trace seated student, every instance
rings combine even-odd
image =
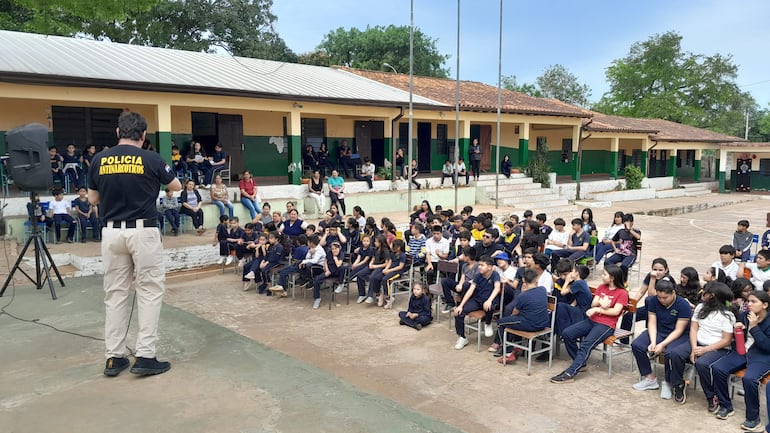
[[[519,242],[519,238],[516,232],[516,225],[511,221],[506,221],[504,224],[503,232],[498,239],[498,243],[502,246],[503,250],[513,259],[511,260],[516,260],[516,257],[514,257],[514,250]]]
[[[444,165],[442,167],[442,175],[441,180],[440,187],[443,187],[445,178],[450,177],[453,185],[457,185],[456,184],[457,177],[455,171],[455,166],[450,160],[446,160]]]
[[[529,248],[535,248],[539,250],[543,245],[540,237],[538,231],[537,223],[533,221],[524,220],[523,230],[519,244],[519,251],[516,251],[521,258],[521,252]]]
[[[375,173],[376,168],[375,166],[368,157],[364,157],[364,162],[361,168],[361,173],[356,173],[354,169],[354,178],[358,180],[363,180],[367,182],[369,192],[374,191],[373,186],[373,181]]]
[[[300,270],[299,265],[305,259],[310,248],[308,245],[309,241],[307,237],[303,234],[298,236],[296,239],[297,245],[292,251],[291,263],[283,268],[279,273],[279,281],[277,285],[269,287],[268,290],[281,297],[285,297],[288,278],[291,274],[299,273]],[[317,246],[318,240],[317,236],[313,236],[314,246]]]
[[[667,262],[664,258],[660,258],[653,259],[651,266],[651,271],[645,276],[639,289],[635,292],[629,294],[629,297],[637,300],[638,304],[636,317],[636,321],[646,321],[647,317],[646,298],[650,299],[656,295],[656,287],[657,283],[664,280],[669,282],[673,285],[677,284],[674,279],[670,274]],[[628,330],[632,330],[632,315],[624,315],[621,322],[621,329]],[[627,344],[628,339],[621,339],[622,343]]]
[[[229,230],[226,239],[227,252],[228,254],[224,265],[228,265],[233,262],[233,253],[239,261],[239,265],[243,257],[238,246],[238,242],[242,240],[245,231],[239,226],[239,217],[234,217],[229,220]]]
[[[380,273],[374,272],[370,278],[370,286],[374,286],[375,292],[381,290],[382,294],[378,302],[378,306],[382,306],[386,309],[391,309],[394,301],[392,294],[392,282],[401,277],[401,274],[404,269],[406,260],[406,255],[404,251],[405,245],[403,240],[395,239],[391,247],[391,254],[390,259],[387,264]],[[380,289],[383,283],[385,284],[384,289]]]
[[[65,174],[70,180],[70,186],[77,188],[83,186],[83,181],[82,170],[80,166],[80,156],[76,154],[76,149],[74,144],[68,144],[66,151],[62,156],[62,164]]]
[[[204,164],[208,167],[205,171],[206,176],[205,183],[206,185],[210,185],[217,172],[226,168],[227,164],[227,155],[223,150],[223,146],[221,142],[217,142],[214,148],[214,152],[212,156],[208,157]]]
[[[577,374],[584,369],[593,349],[614,333],[618,319],[628,302],[628,293],[624,287],[623,273],[617,265],[606,265],[602,275],[602,283],[597,289],[592,301],[591,306],[586,312],[587,318],[570,326],[562,331],[561,337],[564,342],[566,349],[573,361],[568,368],[559,374],[551,378],[551,383],[561,383],[572,382]],[[670,289],[673,293],[673,285]]]
[[[179,210],[181,206],[178,199],[173,196],[173,191],[167,189],[165,196],[160,199],[160,206],[163,220],[171,225],[172,235],[177,236],[179,232],[180,220]]]
[[[374,303],[374,296],[381,298],[379,293],[380,287],[376,287],[371,283],[371,278],[376,275],[380,278],[383,270],[390,264],[391,258],[391,251],[386,239],[383,235],[379,235],[374,240],[374,253],[368,265],[368,270],[362,269],[358,274],[357,281],[359,294],[362,291],[367,279],[370,283],[365,301],[368,305]],[[383,305],[381,302],[379,306]]]
[[[624,214],[622,220],[624,227],[615,234],[612,239],[612,250],[614,254],[605,260],[605,264],[619,264],[624,273],[627,282],[628,276],[628,271],[636,260],[637,254],[637,243],[641,237],[641,231],[633,227],[634,221],[633,214]]]
[[[339,230],[340,224],[335,221],[331,225],[327,227],[325,231],[320,237],[320,245],[327,250],[327,254],[329,252],[331,243],[336,242],[340,243],[343,247],[346,245],[348,240],[343,233]]]
[[[545,243],[545,241],[548,237],[553,229],[546,224],[547,219],[547,215],[544,213],[539,213],[535,217],[542,243]],[[589,236],[590,238],[590,233]]]
[[[173,169],[177,176],[177,177],[184,176],[187,170],[187,165],[181,156],[179,146],[173,145],[171,149],[171,155],[172,165]]]
[[[762,250],[766,250],[770,249],[770,229],[767,229],[762,235],[760,239],[760,245]],[[767,224],[767,227],[770,227],[770,224]]]
[[[475,241],[481,241],[485,232],[487,228],[491,227],[491,222],[487,220],[483,217],[480,216],[472,221],[471,226],[472,226],[471,233],[472,236]]]
[[[770,295],[763,291],[754,291],[748,296],[749,312],[741,315],[740,320],[735,327],[744,329],[744,336],[746,351],[745,355],[738,354],[737,351],[731,351],[712,366],[716,394],[719,400],[720,410],[717,414],[718,419],[725,419],[731,415],[733,411],[728,390],[729,375],[745,367],[746,371],[742,379],[745,398],[745,420],[741,425],[741,430],[754,431],[763,431],[760,418],[760,406],[759,385],[760,381],[770,370],[770,320],[767,320],[770,308]],[[770,431],[770,426],[764,426],[764,432]]]
[[[441,313],[445,314],[449,313],[455,309],[457,304],[456,298],[462,298],[465,294],[470,286],[470,284],[478,273],[478,265],[476,259],[476,250],[468,246],[463,251],[459,258],[460,264],[460,271],[459,280],[456,281],[454,277],[446,277],[442,278],[441,282],[445,306]]]
[[[463,227],[458,233],[456,239],[452,244],[450,249],[449,260],[452,261],[459,262],[465,248],[468,247],[474,247],[475,242],[467,229]]]
[[[73,243],[76,226],[75,221],[70,214],[71,207],[69,202],[64,200],[64,194],[62,189],[58,188],[53,191],[54,196],[54,200],[49,203],[49,213],[54,221],[55,237],[56,243],[60,243],[61,221],[68,223],[67,242]]]
[[[456,176],[464,176],[466,181],[466,186],[469,184],[469,180],[470,174],[466,167],[465,163],[463,158],[459,158],[457,163],[456,166]]]
[[[313,277],[313,294],[314,298],[313,309],[318,309],[321,303],[320,288],[326,278],[335,277],[341,279],[345,272],[344,261],[344,253],[341,244],[335,241],[330,244],[326,259],[323,263],[323,270]]]
[[[496,227],[491,227],[486,229],[480,242],[476,242],[474,246],[477,251],[477,257],[480,257],[484,255],[488,255],[490,256],[494,255],[497,251],[501,251],[502,249],[501,245],[497,241],[499,233]]]
[[[563,258],[568,258],[574,262],[589,255],[590,241],[590,235],[583,230],[583,223],[581,219],[576,218],[571,221],[572,229],[568,242],[564,249],[552,251],[551,258],[551,269],[555,270],[558,261]]]
[[[427,290],[420,282],[414,282],[412,289],[412,293],[410,297],[407,311],[399,311],[400,325],[406,325],[418,330],[432,322],[432,311],[430,299],[426,296]]]
[[[681,297],[687,300],[693,310],[700,300],[702,289],[697,270],[695,268],[687,266],[680,271],[680,282],[675,287],[677,294]]]
[[[229,224],[229,219],[227,215],[220,215],[219,220],[220,221],[216,228],[216,233],[215,231],[213,246],[219,245],[219,250],[220,258],[218,262],[219,265],[225,263],[225,260],[230,257],[227,239],[228,238]],[[227,265],[233,261],[231,257]]]
[[[546,269],[548,265],[548,258],[542,253],[535,253],[531,255],[531,262],[529,266],[538,273],[538,286],[542,286],[546,288],[547,293],[550,295],[554,289],[553,275],[548,271]]]
[[[100,241],[101,228],[98,217],[98,208],[90,203],[87,197],[87,192],[86,188],[81,186],[78,190],[79,196],[72,202],[77,213],[79,223],[81,232],[81,242],[84,243],[86,242],[87,225],[90,224],[92,228],[92,234],[94,241]]]
[[[256,246],[257,237],[261,230],[255,230],[255,225],[250,222],[244,225],[242,238],[236,242],[236,254],[239,259],[238,267],[242,269],[244,267],[245,261],[247,256],[253,256],[253,253]]]
[[[421,222],[415,222],[411,227],[411,235],[408,241],[408,253],[412,258],[414,264],[424,264],[426,256],[425,251],[427,237],[423,234],[425,227]]]
[[[495,334],[494,344],[490,347],[490,351],[495,348],[494,356],[500,356],[499,363],[509,363],[516,360],[516,354],[512,347],[508,354],[503,354],[502,339],[508,337],[504,330],[509,329],[532,332],[542,330],[550,325],[548,309],[548,299],[545,288],[537,285],[538,274],[532,269],[527,269],[524,273],[523,283],[520,294],[515,297],[511,314],[500,318],[498,322],[498,328]]]
[[[455,318],[455,326],[458,337],[454,347],[457,350],[461,350],[469,343],[465,335],[465,316],[471,312],[481,310],[485,312],[484,324],[485,328],[485,334],[489,333],[487,328],[494,332],[491,323],[493,312],[493,302],[500,292],[500,278],[498,273],[494,269],[494,259],[489,256],[484,256],[479,260],[478,267],[479,272],[475,277],[463,297],[460,303],[453,311]]]
[[[612,223],[606,230],[602,239],[596,244],[595,251],[596,262],[598,263],[602,261],[607,253],[613,251],[612,240],[615,235],[620,229],[624,228],[623,220],[624,213],[621,211],[616,211],[614,214]]]
[[[521,292],[520,279],[523,278],[523,273],[521,278],[517,278],[518,273],[518,268],[513,264],[511,259],[504,251],[497,251],[493,259],[495,260],[496,270],[500,276],[501,284],[501,294],[500,298],[495,300],[495,309],[499,309],[500,305],[506,306],[511,305],[511,309],[504,309],[502,315],[510,315],[515,297]],[[487,335],[488,338],[493,335]]]
[[[687,301],[676,294],[673,284],[665,280],[656,282],[656,296],[647,298],[647,329],[632,342],[632,351],[639,369],[641,380],[632,386],[639,391],[661,389],[661,399],[671,399],[673,389],[673,397],[677,403],[684,404],[686,399],[685,386],[683,376],[686,359],[691,351],[689,339],[688,328],[692,311]],[[665,363],[665,380],[659,385],[651,366],[651,356],[655,357],[664,353]]]
[[[740,220],[737,224],[737,228],[733,236],[733,243],[732,245],[736,252],[736,257],[739,257],[742,262],[746,262],[749,261],[751,253],[750,251],[753,238],[753,234],[748,231],[749,225],[749,220]]]
[[[749,269],[751,274],[750,280],[756,290],[763,290],[763,282],[770,280],[770,250],[760,250],[757,254],[755,263],[746,263],[745,261],[740,263],[738,274],[742,276],[745,269]]]
[[[450,250],[449,240],[443,237],[442,233],[443,231],[441,225],[433,225],[432,230],[432,236],[425,243],[425,261],[426,263],[425,270],[427,277],[427,281],[430,283],[436,280],[438,264],[440,260],[447,260],[449,257],[449,248]]]
[[[357,303],[363,303],[366,299],[365,281],[368,280],[369,268],[368,266],[374,255],[374,249],[372,245],[372,238],[368,236],[363,236],[361,239],[361,245],[355,252],[355,259],[351,265],[351,269],[348,278],[348,282],[356,278],[357,283],[358,293]]]
[[[283,221],[280,211],[273,211],[272,214],[271,219],[268,223],[264,224],[264,229],[268,232],[274,231],[278,232],[282,229]]]
[[[65,175],[63,167],[63,160],[62,156],[58,154],[55,146],[51,146],[49,149],[49,153],[52,175],[54,183],[57,181],[59,182],[61,188],[64,188],[66,184],[65,181]]]
[[[734,281],[738,278],[739,265],[735,261],[735,249],[730,245],[724,245],[718,249],[720,257],[718,261],[713,262],[712,266],[723,271],[727,277]]]
[[[590,270],[587,266],[581,265],[576,265],[571,261],[567,259],[563,259],[557,264],[556,273],[560,277],[556,284],[554,293],[558,301],[556,310],[555,327],[555,333],[559,335],[570,326],[581,321],[586,317],[586,313],[592,305],[593,296],[585,280],[590,275]]]
[[[299,276],[295,284],[301,287],[305,287],[313,283],[313,276],[310,270],[315,266],[322,266],[327,257],[326,250],[320,246],[320,238],[316,235],[310,235],[307,239],[308,246],[304,256],[297,265]],[[278,285],[285,290],[286,286],[286,281],[284,281]]]
[[[553,251],[563,249],[568,245],[570,233],[565,230],[566,222],[561,218],[556,218],[554,221],[554,229],[550,233],[545,241],[545,247],[544,252],[547,256],[551,255]]]
[[[242,281],[244,282],[243,287],[243,291],[248,291],[256,276],[256,273],[259,272],[261,262],[263,261],[267,253],[268,241],[267,242],[268,236],[264,231],[258,234],[256,242],[252,245],[247,247],[248,250],[252,250],[255,258],[250,262],[244,265]]]
[[[692,350],[688,359],[694,364],[700,378],[703,391],[706,398],[708,413],[716,413],[717,418],[725,419],[733,414],[732,406],[727,395],[728,384],[725,376],[724,383],[717,383],[721,378],[713,374],[713,366],[730,353],[734,327],[736,320],[731,304],[733,296],[731,289],[726,284],[715,282],[706,283],[703,292],[703,301],[694,310],[690,326],[690,345]],[[723,390],[725,394],[720,397],[717,389]]]
[[[40,223],[44,223],[49,230],[53,223],[53,218],[50,218],[44,211],[39,201],[39,194],[33,191],[30,194],[30,201],[26,205],[29,219],[32,221],[36,220]]]
[[[347,241],[344,246],[346,251],[350,252],[352,255],[356,255],[356,250],[360,249],[362,235],[359,223],[355,217],[349,217],[345,222],[344,227],[340,229],[340,231]]]
[[[266,290],[268,282],[270,279],[270,271],[279,265],[281,261],[286,255],[284,247],[282,243],[282,236],[276,232],[270,232],[268,235],[268,247],[264,258],[259,265],[259,268],[261,284],[258,288],[258,293],[272,296],[272,292]]]

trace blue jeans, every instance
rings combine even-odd
[[[252,199],[245,197],[241,197],[241,203],[249,210],[250,216],[252,220],[256,217],[257,213],[257,209],[261,209],[261,205],[258,199]]]
[[[594,322],[587,318],[570,326],[562,332],[561,337],[564,342],[566,350],[573,360],[572,364],[564,371],[571,376],[575,376],[580,368],[586,363],[594,347],[601,343],[607,338],[614,333],[614,329],[608,326]],[[576,343],[578,339],[581,339],[580,346]]]
[[[619,265],[623,272],[624,277],[627,281],[628,276],[628,272],[631,266],[635,263],[636,259],[636,255],[625,256],[620,254],[613,254],[605,260],[605,265],[616,264],[621,263]]]
[[[213,203],[219,208],[220,214],[220,215],[224,215],[225,213],[225,207],[227,207],[228,211],[228,215],[230,219],[232,219],[234,215],[234,208],[233,204],[229,201],[226,203],[223,202],[218,200],[212,200]]]
[[[678,338],[667,345],[664,351],[665,367],[665,380],[673,387],[683,384],[683,374],[686,361],[689,357],[690,349],[689,335],[686,331]],[[648,355],[647,349],[651,343],[648,332],[646,330],[632,342],[632,352],[637,362],[641,376],[646,376],[652,373],[651,361]],[[663,341],[668,336],[657,334],[657,343]]]
[[[288,289],[288,278],[291,274],[300,272],[298,265],[290,265],[283,268],[279,273],[279,280],[278,284],[286,290]]]
[[[719,400],[720,406],[728,409],[732,409],[732,405],[728,393],[728,380],[730,372],[723,374],[718,374],[716,366],[726,357],[732,353],[727,349],[720,350],[707,352],[696,359],[695,366],[699,376],[705,397],[709,402],[716,395]],[[745,365],[745,356],[739,356],[744,359],[738,361],[738,366]],[[737,371],[739,368],[732,371]]]
[[[86,217],[81,215],[78,215],[81,233],[81,240],[85,242],[87,230],[87,225],[90,224],[92,228],[93,239],[98,240],[101,236],[101,228],[100,224],[96,215],[92,213],[90,217]]]

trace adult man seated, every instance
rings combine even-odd
[[[352,160],[352,149],[348,145],[347,140],[343,140],[339,149],[338,150],[338,159],[340,170],[344,173],[344,177],[346,178],[350,177],[349,170],[353,171],[355,174],[355,166]]]
[[[223,149],[222,143],[217,142],[215,146],[213,155],[209,157],[205,163],[207,170],[204,171],[206,178],[204,182],[207,185],[212,184],[213,179],[217,172],[225,168],[226,168],[227,156]]]

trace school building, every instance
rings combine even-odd
[[[43,35],[0,31],[0,154],[7,152],[3,132],[32,121],[49,126],[49,142],[60,148],[71,142],[81,149],[88,145],[114,145],[116,116],[123,110],[139,111],[148,119],[150,140],[167,159],[173,142],[184,151],[192,139],[200,141],[209,152],[218,141],[231,158],[233,178],[248,168],[262,182],[300,184],[302,173],[302,151],[308,143],[316,149],[327,142],[333,161],[340,143],[345,139],[361,157],[370,157],[378,168],[393,160],[396,147],[406,148],[409,141],[420,171],[439,170],[446,159],[454,160],[455,140],[459,145],[461,158],[467,159],[469,144],[477,138],[482,146],[482,170],[496,171],[497,111],[498,88],[477,82],[460,81],[459,133],[455,126],[456,80],[414,76],[412,137],[408,132],[409,75],[335,67],[331,68]],[[524,168],[533,152],[546,149],[552,172],[576,180],[580,175],[605,174],[615,179],[627,164],[639,165],[648,176],[678,176],[700,181],[704,153],[713,153],[718,161],[720,185],[735,176],[729,168],[739,166],[736,156],[744,156],[746,143],[741,139],[665,121],[603,115],[552,99],[536,98],[503,89],[500,119],[500,156],[509,155],[515,167]],[[752,147],[752,184],[765,186],[762,157],[770,154],[770,145]]]

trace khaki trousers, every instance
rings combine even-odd
[[[130,293],[135,289],[137,294],[138,322],[138,332],[135,352],[138,357],[154,358],[158,324],[165,288],[165,268],[162,244],[158,227],[123,228],[109,224],[103,229],[101,249],[105,268],[103,285],[105,293],[105,335],[106,357],[124,357],[128,355],[126,344],[126,332],[129,326],[131,306]]]

